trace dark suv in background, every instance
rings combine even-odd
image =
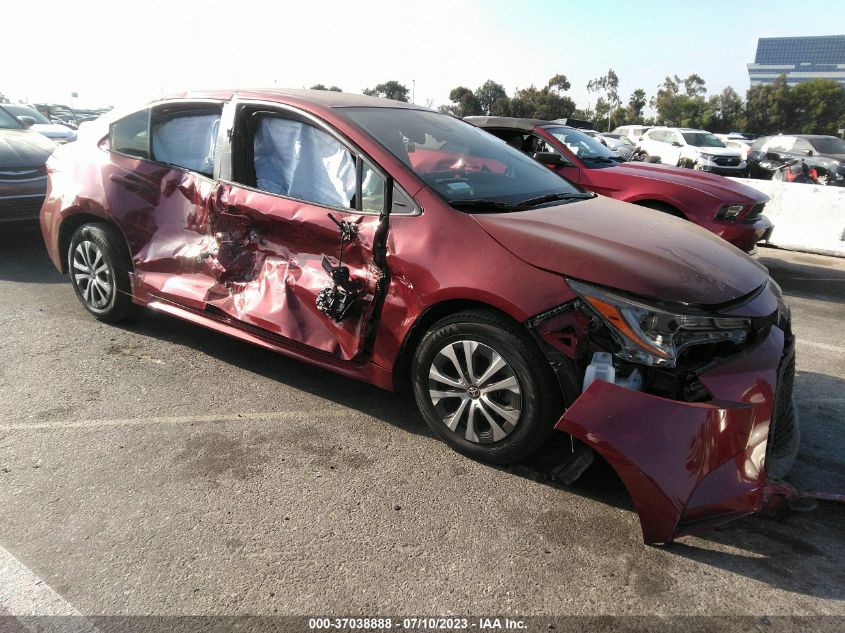
[[[803,161],[810,169],[816,169],[818,184],[837,186],[845,186],[845,141],[834,136],[816,135],[779,135],[758,139],[752,144],[747,163],[749,175],[754,178],[771,179],[774,173],[784,165],[793,161]]]
[[[56,146],[54,142],[36,131],[30,130],[16,117],[4,109],[0,107],[0,226],[9,222],[36,219],[45,197],[47,182],[45,163]]]

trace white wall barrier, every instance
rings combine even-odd
[[[845,257],[845,187],[825,186],[739,178],[731,178],[769,195],[771,200],[766,206],[764,213],[774,224],[774,230],[768,243],[785,249]]]

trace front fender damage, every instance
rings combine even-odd
[[[578,397],[554,427],[571,435],[591,447],[613,467],[628,490],[640,519],[644,541],[648,544],[669,542],[679,536],[705,530],[724,522],[761,511],[773,497],[771,485],[767,484],[765,469],[767,438],[775,406],[777,379],[784,341],[782,331],[773,328],[767,339],[755,348],[699,377],[715,398],[707,402],[684,402],[633,390],[609,382],[595,381]]]

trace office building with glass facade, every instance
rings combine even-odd
[[[820,78],[836,80],[845,87],[845,35],[761,38],[758,41],[755,62],[747,64],[751,85],[770,84],[781,74],[785,75],[790,86],[807,80]]]

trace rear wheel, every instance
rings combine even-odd
[[[416,402],[429,427],[452,448],[471,457],[493,463],[507,463],[517,461],[531,454],[547,439],[563,409],[563,400],[560,387],[548,361],[528,334],[506,318],[493,312],[474,310],[456,314],[437,322],[419,343],[412,365],[412,379]]]
[[[116,322],[131,316],[135,307],[131,300],[131,287],[129,277],[131,264],[122,235],[112,226],[104,223],[93,223],[80,226],[72,235],[68,252],[68,270],[76,295],[88,311],[101,321]]]

